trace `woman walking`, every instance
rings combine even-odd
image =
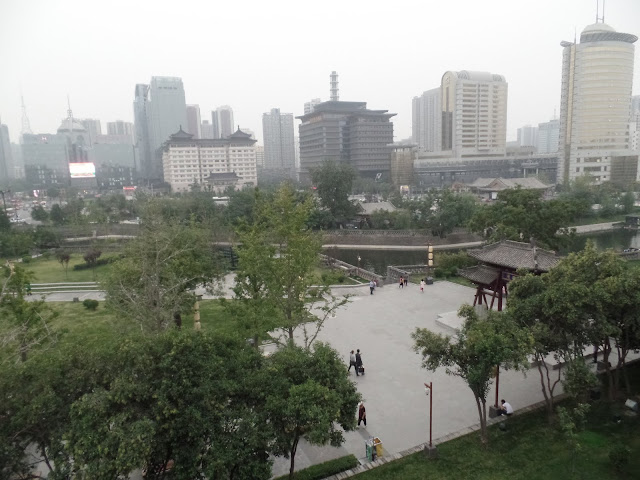
[[[367,424],[366,415],[366,410],[363,402],[361,401],[359,405],[358,414],[358,425],[359,427],[361,422],[364,422],[365,428]]]

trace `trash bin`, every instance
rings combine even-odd
[[[435,282],[434,281],[433,277],[430,277],[430,276],[426,278],[426,285],[431,285]]]
[[[373,442],[370,438],[370,440],[365,441],[365,445],[366,457],[369,461],[373,461],[375,459],[373,458],[374,452]]]
[[[377,437],[373,437],[373,446],[375,447],[376,455],[379,457],[383,455],[383,448],[381,440]]]

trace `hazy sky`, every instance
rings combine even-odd
[[[396,141],[411,135],[411,99],[438,85],[445,70],[481,70],[504,75],[509,85],[508,139],[515,139],[517,127],[549,120],[560,103],[561,40],[570,40],[586,26],[595,22],[597,0],[321,0],[217,0],[213,1],[179,0],[0,0],[0,119],[9,126],[12,139],[17,142],[21,127],[20,94],[24,95],[33,132],[55,132],[68,107],[66,97],[69,93],[75,118],[100,118],[104,134],[108,120],[133,120],[132,104],[135,83],[149,83],[151,76],[182,76],[188,103],[199,103],[203,119],[210,119],[210,110],[222,104],[232,105],[236,124],[250,128],[262,139],[262,113],[276,107],[301,116],[304,102],[316,97],[328,100],[330,71],[339,72],[340,100],[366,101],[371,109],[386,109],[398,115],[393,119]],[[605,22],[618,31],[640,35],[640,0],[606,0]],[[633,92],[640,95],[640,60],[636,49]]]

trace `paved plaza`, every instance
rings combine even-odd
[[[367,412],[368,425],[346,433],[343,447],[316,447],[301,442],[296,457],[296,470],[351,453],[363,461],[365,456],[365,440],[372,436],[380,437],[386,454],[394,454],[428,441],[429,426],[428,419],[429,398],[425,395],[424,382],[433,381],[433,440],[479,423],[478,413],[472,392],[459,377],[447,375],[443,368],[433,373],[421,368],[421,356],[413,352],[411,334],[417,326],[448,335],[451,331],[436,324],[438,314],[455,311],[462,305],[473,301],[474,289],[442,280],[425,288],[425,293],[421,294],[417,285],[411,284],[403,289],[391,284],[377,289],[373,295],[369,295],[369,289],[364,287],[341,289],[340,293],[352,293],[351,302],[337,313],[335,318],[328,319],[318,339],[328,342],[343,355],[347,366],[349,350],[361,349],[366,375],[357,377],[352,371],[351,375],[363,397]],[[507,399],[516,410],[543,400],[537,370],[531,370],[526,377],[520,372],[501,372],[499,397]],[[288,473],[289,460],[277,458],[273,470],[274,477]],[[496,392],[493,388],[489,395],[489,404],[493,404]]]

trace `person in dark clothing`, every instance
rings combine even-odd
[[[358,377],[359,375],[359,371],[363,364],[360,352],[360,350],[358,349],[355,356],[356,368],[356,373]]]
[[[357,373],[356,357],[353,350],[350,353],[350,362],[348,370],[350,372],[351,367],[353,366]]]
[[[404,280],[404,286],[408,286],[408,277],[405,277]]]
[[[399,288],[403,288],[404,284],[404,279],[401,275],[400,277],[399,284]]]
[[[367,424],[366,415],[366,410],[364,405],[363,402],[360,402],[358,412],[358,425],[359,427],[361,422],[364,422],[365,428]]]

